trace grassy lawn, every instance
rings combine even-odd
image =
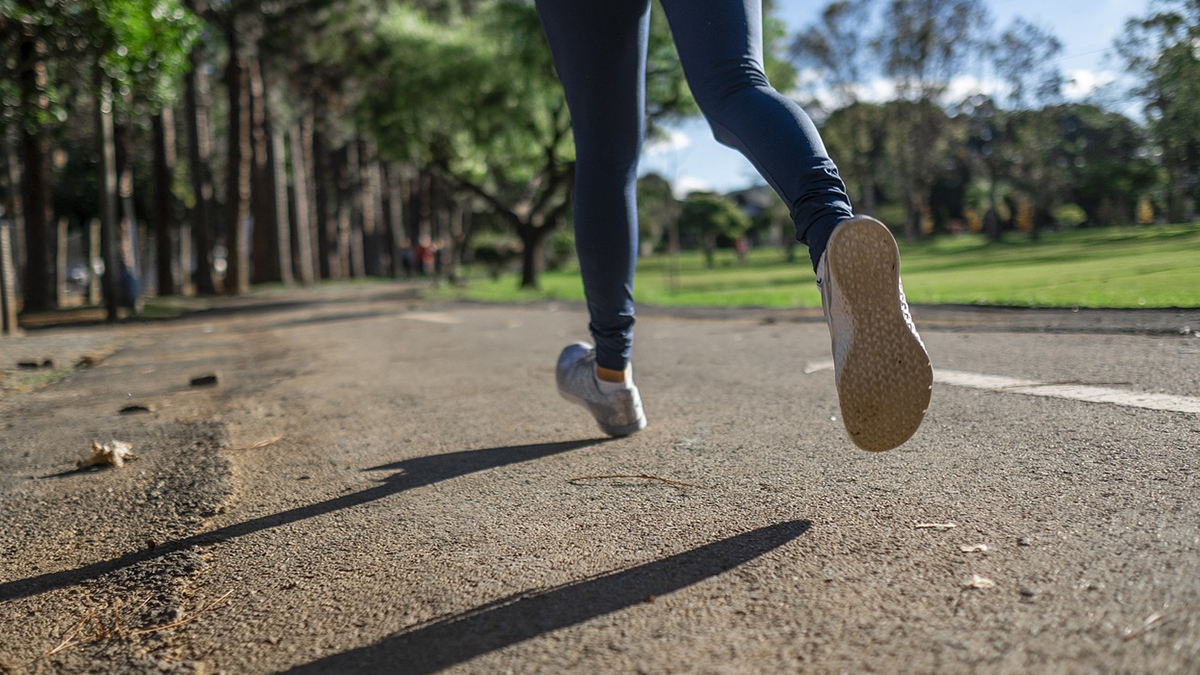
[[[943,237],[915,244],[901,244],[905,290],[910,302],[1055,307],[1200,307],[1200,224],[1065,231],[1046,234],[1036,243],[1017,233],[994,245],[978,236]],[[747,265],[738,265],[731,250],[718,251],[716,269],[706,269],[700,252],[684,252],[675,265],[665,255],[641,259],[634,293],[637,302],[667,306],[737,306],[772,307],[821,306],[805,248],[799,246],[795,263],[787,263],[779,249],[752,250]],[[508,274],[495,282],[476,269],[464,287],[442,287],[431,296],[503,302],[543,299],[584,299],[577,268],[544,273],[539,292],[518,290],[518,277]]]

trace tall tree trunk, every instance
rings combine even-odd
[[[404,209],[402,183],[403,179],[397,164],[389,163],[382,166],[382,181],[384,200],[384,209],[386,236],[390,265],[389,274],[394,278],[399,278],[403,272],[402,258],[403,254],[402,245],[404,225]]]
[[[121,278],[120,284],[122,297],[125,305],[138,314],[141,309],[140,292],[141,274],[136,212],[134,201],[134,184],[132,163],[129,158],[129,124],[116,124],[114,137],[115,143],[119,204],[119,226],[117,234],[117,252]]]
[[[306,185],[309,240],[308,246],[311,252],[311,265],[314,281],[319,280],[320,260],[319,239],[321,235],[317,222],[318,204],[316,192],[317,180],[314,174],[315,170],[315,150],[314,141],[315,115],[311,108],[306,108],[299,121],[299,127],[301,142],[301,154],[304,170],[304,181]]]
[[[24,236],[26,231],[22,193],[23,187],[22,169],[17,149],[18,135],[14,129],[4,133],[2,140],[4,144],[4,155],[7,167],[6,174],[7,199],[3,206],[6,214],[12,225],[10,236],[13,253],[14,293],[20,296],[20,285],[25,277],[26,259],[24,255]]]
[[[333,254],[332,269],[335,278],[342,279],[350,278],[351,273],[349,248],[350,244],[350,230],[352,211],[351,194],[349,186],[347,149],[344,145],[336,151],[331,153],[332,166],[337,179],[337,188],[334,193],[333,208],[333,219],[330,225],[331,249]]]
[[[417,225],[419,239],[431,243],[434,235],[434,226],[433,221],[435,213],[434,209],[433,186],[432,172],[423,170],[420,177],[419,193],[419,217]]]
[[[365,277],[364,232],[364,217],[366,213],[364,196],[363,175],[359,140],[352,139],[345,145],[346,159],[345,173],[347,189],[346,198],[347,225],[343,230],[343,236],[348,244],[349,266],[352,279]]]
[[[405,221],[406,237],[410,242],[410,248],[419,243],[421,235],[421,218],[422,204],[421,189],[423,177],[423,172],[415,168],[405,180],[405,194],[408,205]]]
[[[0,335],[12,335],[18,332],[16,301],[15,275],[11,232],[12,228],[8,222],[0,221]]]
[[[186,293],[189,283],[194,283],[196,292],[207,295],[216,293],[213,252],[216,229],[213,180],[211,176],[212,142],[207,103],[209,92],[198,47],[189,54],[191,66],[185,78],[185,113],[188,137],[188,163],[194,203],[191,223],[195,254],[195,276],[192,282],[191,268],[194,261],[182,252],[190,243],[181,229],[181,278]]]
[[[361,141],[362,155],[364,159],[362,175],[362,210],[364,270],[367,276],[381,276],[383,272],[383,253],[382,248],[384,227],[382,179],[379,159],[370,144]]]
[[[249,79],[251,130],[253,157],[251,172],[251,209],[253,216],[253,270],[252,279],[254,283],[275,282],[291,283],[284,275],[284,258],[290,255],[290,250],[280,248],[280,235],[287,236],[286,215],[278,212],[279,203],[275,181],[272,120],[268,109],[266,84],[261,59],[257,57],[249,59]]]
[[[314,282],[314,258],[312,248],[313,241],[310,222],[308,169],[304,148],[304,136],[301,122],[296,122],[289,131],[293,201],[292,220],[294,224],[293,236],[295,269],[302,284],[309,285]]]
[[[53,248],[54,254],[55,304],[58,308],[66,305],[67,288],[66,288],[68,260],[69,224],[70,220],[65,216],[59,216],[56,221],[56,225]]]
[[[228,93],[228,168],[226,211],[226,245],[228,252],[228,262],[225,291],[238,295],[249,290],[250,270],[249,242],[246,234],[250,197],[250,174],[252,155],[249,112],[249,74],[240,52],[234,19],[230,19],[226,29],[226,40],[229,54],[225,74],[225,82]]]
[[[522,271],[521,288],[534,289],[539,288],[539,279],[543,262],[543,244],[546,236],[551,232],[553,228],[544,226],[538,227],[530,225],[525,225],[517,229],[523,245],[522,256]]]
[[[287,177],[286,154],[286,145],[283,130],[277,125],[271,130],[271,161],[273,168],[273,184],[275,189],[276,247],[279,253],[278,262],[280,269],[281,281],[288,286],[293,285],[294,281]]]
[[[103,275],[98,273],[104,260],[102,238],[103,225],[100,218],[92,218],[86,227],[87,235],[88,292],[87,305],[99,305],[103,298],[102,289]]]
[[[119,264],[117,247],[118,213],[118,185],[111,83],[97,64],[95,75],[96,82],[94,86],[97,96],[96,109],[96,135],[100,148],[99,176],[101,215],[101,249],[104,266],[102,281],[103,293],[108,321],[116,321],[119,317]]]
[[[316,209],[315,213],[318,255],[318,271],[322,279],[340,278],[340,269],[337,262],[336,232],[337,222],[336,212],[337,186],[334,180],[336,170],[326,136],[314,127],[313,132],[314,180]]]
[[[25,311],[39,311],[51,308],[54,304],[55,281],[51,261],[51,216],[45,152],[41,135],[31,132],[26,125],[22,125],[20,143],[23,169],[22,210],[25,222],[26,272],[23,287]],[[30,117],[47,106],[45,64],[42,58],[43,47],[35,37],[24,37],[20,44],[20,62],[32,64],[19,75],[22,110]]]
[[[175,280],[175,252],[173,212],[173,197],[171,192],[172,178],[175,162],[175,131],[172,110],[168,107],[153,118],[154,158],[156,261],[157,291],[159,296],[174,295],[179,290]]]
[[[452,199],[449,208],[449,258],[447,268],[447,277],[452,284],[460,282],[463,251],[469,233],[467,215],[466,211],[459,200]]]

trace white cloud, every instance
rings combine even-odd
[[[667,129],[664,136],[652,140],[647,143],[644,149],[644,154],[650,156],[670,153],[682,150],[691,146],[692,142],[688,135],[682,131],[674,129]]]
[[[673,191],[677,199],[684,199],[689,193],[697,191],[708,191],[712,189],[712,185],[709,181],[693,176],[682,176],[677,179],[673,186]]]
[[[1083,99],[1096,90],[1104,87],[1116,81],[1119,76],[1117,72],[1104,70],[1075,69],[1066,73],[1066,82],[1063,93],[1066,98],[1072,100]]]
[[[1073,69],[1066,72],[1062,95],[1069,101],[1081,100],[1116,81],[1121,77],[1120,73],[1110,70]],[[995,79],[964,75],[951,80],[941,100],[949,106],[975,94],[985,94],[1004,100],[1009,94],[1008,87]],[[888,78],[876,78],[855,87],[855,94],[858,100],[873,103],[883,103],[896,99],[897,93],[895,81]],[[810,93],[822,106],[829,110],[837,109],[839,102],[828,87],[814,87]]]

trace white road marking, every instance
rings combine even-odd
[[[1150,393],[1092,385],[1056,383],[943,369],[934,369],[934,383],[999,392],[1101,403],[1154,410],[1191,413],[1200,413],[1200,398],[1194,397]],[[815,361],[808,364],[804,370],[805,374],[831,370],[834,368],[832,361]]]
[[[411,312],[402,315],[402,318],[430,323],[450,325],[461,324],[462,320],[449,314],[432,312]]]

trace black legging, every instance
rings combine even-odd
[[[648,0],[536,0],[571,114],[577,154],[574,223],[577,249],[600,366],[621,371],[630,360],[634,318],[632,288],[638,240],[635,194],[637,164],[644,136],[645,70],[650,5]],[[689,85],[717,140],[743,153],[790,208],[797,240],[809,244],[814,268],[834,227],[853,214],[846,189],[811,120],[800,107],[771,88],[763,70],[761,0],[662,0]]]

